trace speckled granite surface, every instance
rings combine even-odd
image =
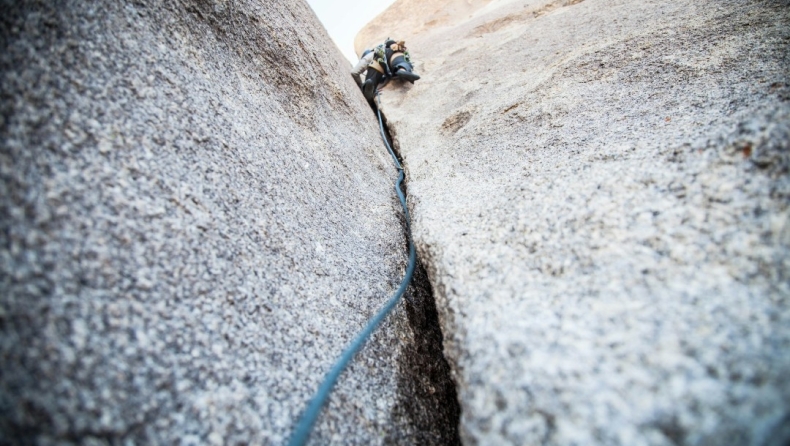
[[[396,174],[380,141],[374,116],[348,74],[348,66],[304,1],[118,1],[1,2],[0,24],[0,308],[0,444],[283,444],[300,412],[339,353],[400,282],[407,256],[399,206],[392,187]],[[343,377],[312,439],[318,444],[447,443],[456,427],[442,420],[436,400],[448,390],[427,378],[410,376],[431,360],[422,332],[411,322],[421,318],[425,299],[412,299],[416,306],[399,308]]]
[[[790,162],[789,9],[784,1],[639,1],[603,0],[536,2],[501,0],[444,20],[441,26],[418,24],[416,33],[403,32],[422,79],[412,86],[393,83],[384,90],[385,114],[405,161],[417,246],[433,283],[446,339],[445,349],[459,385],[462,414],[462,438],[466,444],[648,445],[785,444],[790,438],[790,273]],[[419,3],[425,19],[441,16],[430,1]]]

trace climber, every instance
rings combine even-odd
[[[367,100],[372,100],[379,84],[394,78],[405,80],[411,83],[421,78],[413,70],[409,53],[404,41],[396,41],[388,38],[385,43],[374,48],[365,50],[360,60],[351,71],[352,75],[361,87]],[[367,71],[364,83],[359,81],[358,77],[367,67]]]

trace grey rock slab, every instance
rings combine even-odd
[[[420,23],[397,37],[407,40],[421,78],[415,85],[391,82],[382,93],[383,109],[406,168],[414,236],[434,289],[445,339],[444,348],[460,391],[462,440],[467,444],[604,444],[621,445],[786,444],[790,437],[790,227],[790,101],[790,9],[780,1],[627,1],[623,0],[545,1],[495,1],[435,27]],[[403,30],[397,15],[385,13],[365,30],[386,29],[388,16]]]
[[[379,138],[375,118],[348,74],[348,66],[305,2],[201,1],[2,2],[0,22],[0,354],[0,443],[71,444],[281,444],[339,353],[398,286],[407,257],[401,211],[392,186],[397,175]],[[419,358],[406,357],[424,343],[401,305],[343,377],[312,437],[316,443],[363,444],[441,442],[447,428],[432,416],[433,396],[410,377]]]

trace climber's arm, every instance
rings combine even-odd
[[[360,59],[358,63],[352,68],[351,72],[352,76],[356,77],[362,74],[370,64],[373,60],[374,56],[374,52],[371,51]]]

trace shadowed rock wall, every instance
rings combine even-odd
[[[462,413],[462,438],[466,444],[620,444],[624,445],[715,444],[787,444],[790,402],[790,152],[790,9],[785,1],[519,1],[497,0],[469,15],[452,18],[453,26],[417,27],[396,36],[407,40],[422,79],[412,86],[392,82],[382,93],[384,111],[407,170],[414,236],[434,289],[445,338],[445,350],[458,382]],[[368,30],[404,25],[399,15],[384,13]]]
[[[348,66],[304,1],[116,1],[2,2],[0,21],[0,325],[0,443],[107,442],[149,444],[280,444],[337,355],[401,281],[406,255],[401,213],[391,185],[395,174],[366,103],[348,75]],[[313,437],[319,443],[377,444],[387,442],[437,441],[456,426],[433,420],[427,389],[409,380],[409,366],[422,360],[402,357],[401,351],[420,351],[420,334],[401,308],[344,375]]]

